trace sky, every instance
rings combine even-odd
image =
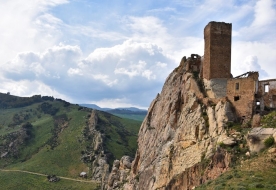
[[[148,108],[151,102],[161,90],[166,78],[179,64],[183,56],[189,56],[193,53],[203,55],[204,45],[203,29],[211,21],[232,23],[232,66],[231,71],[234,77],[249,71],[259,71],[260,79],[276,78],[276,0],[169,0],[71,0],[0,0],[0,92],[20,96],[30,96],[39,94],[45,96],[52,96],[63,99],[72,103],[91,103],[110,108],[134,106],[140,108]]]

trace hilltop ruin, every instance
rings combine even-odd
[[[212,21],[204,28],[204,39],[205,43],[204,52],[204,56],[202,57],[196,54],[192,54],[187,60],[185,56],[182,61],[185,66],[186,71],[191,72],[198,72],[200,77],[204,83],[204,87],[207,97],[211,99],[217,99],[226,97],[231,102],[235,109],[238,117],[243,120],[248,120],[255,114],[263,114],[276,108],[276,79],[264,80],[259,80],[259,75],[258,71],[250,71],[238,76],[233,77],[231,73],[231,42],[232,24],[221,22],[216,22]]]

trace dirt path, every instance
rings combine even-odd
[[[33,172],[22,170],[12,170],[0,169],[0,171],[7,172],[19,172],[31,174],[36,175],[42,176],[46,176],[48,175],[44,174]],[[81,180],[72,178],[57,176],[61,179],[62,179],[74,181],[80,182],[93,183],[99,183],[98,181],[92,180]]]

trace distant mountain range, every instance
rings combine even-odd
[[[147,114],[147,110],[143,109],[141,109],[134,107],[116,108],[115,109],[111,108],[102,108],[95,104],[78,104],[81,106],[98,110],[110,113],[117,116],[124,118],[127,118],[136,120],[143,121],[145,117]]]
[[[113,108],[102,108],[95,104],[78,104],[81,106],[90,108],[102,111],[117,110],[127,110],[135,112],[147,112],[147,110],[145,109],[141,109],[134,107],[127,107],[123,108],[125,107]]]

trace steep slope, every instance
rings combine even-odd
[[[209,179],[213,179],[229,168],[230,158],[229,154],[217,147],[218,143],[228,138],[226,134],[225,126],[227,126],[227,122],[233,121],[236,118],[232,112],[231,105],[226,99],[218,100],[212,100],[204,97],[200,89],[200,81],[195,73],[186,72],[185,68],[186,62],[181,62],[180,66],[173,71],[167,79],[160,94],[158,94],[151,104],[147,115],[140,128],[138,140],[138,147],[135,158],[132,165],[131,174],[128,179],[128,183],[123,184],[123,189],[190,189],[200,184]],[[114,189],[118,188],[116,181],[109,184],[109,189]]]
[[[207,181],[209,182],[196,188],[196,190],[236,190],[259,189],[264,189],[275,190],[276,188],[275,178],[276,174],[276,153],[275,148],[271,148],[252,157],[242,161],[241,164],[230,170],[226,172],[214,180]]]

